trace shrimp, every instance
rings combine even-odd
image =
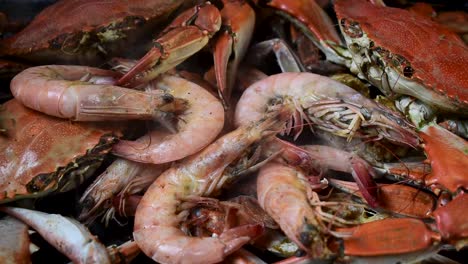
[[[250,225],[233,228],[223,232],[219,236],[211,237],[189,237],[179,228],[184,218],[188,215],[188,211],[181,207],[183,199],[195,196],[208,196],[219,190],[231,176],[222,174],[230,164],[237,160],[250,146],[261,140],[267,140],[283,127],[286,119],[291,113],[286,107],[284,111],[279,111],[279,113],[246,126],[242,126],[218,139],[202,151],[184,162],[165,171],[148,189],[140,202],[135,215],[134,236],[135,240],[144,253],[157,262],[166,263],[217,263],[259,234],[262,229],[261,225]]]
[[[49,214],[37,211],[27,209],[10,207],[1,207],[0,211],[4,212],[20,220],[35,229],[43,238],[54,246],[58,250],[69,258],[75,263],[87,263],[85,264],[97,263],[101,264],[110,263],[109,256],[105,246],[98,241],[81,223],[73,219],[54,214]]]
[[[351,88],[329,78],[311,73],[280,73],[269,77],[253,84],[243,93],[236,107],[235,124],[242,125],[260,119],[272,106],[288,104],[298,109],[292,119],[296,128],[296,137],[302,130],[303,125],[302,118],[321,129],[343,137],[347,137],[349,141],[355,136],[367,138],[385,138],[399,144],[404,144],[414,147],[418,147],[419,139],[412,125],[399,114],[363,96]]]
[[[260,206],[279,224],[281,228],[289,238],[312,257],[317,258],[326,258],[331,256],[331,252],[327,247],[327,242],[323,229],[325,228],[321,222],[317,214],[311,207],[307,196],[307,192],[309,187],[304,175],[301,171],[278,163],[270,162],[261,168],[257,181],[257,193]]]
[[[114,145],[113,150],[113,154],[131,160],[139,162],[158,164],[169,162],[181,159],[197,152],[212,142],[221,131],[224,124],[224,112],[223,107],[219,100],[204,89],[196,84],[181,78],[173,76],[165,76],[148,84],[154,89],[187,101],[189,108],[184,112],[178,116],[179,120],[178,124],[177,133],[173,134],[164,133],[159,131],[153,131],[149,134],[144,136],[136,141],[127,141],[123,140]]]
[[[10,86],[13,96],[25,106],[52,116],[80,121],[123,120],[132,119],[147,120],[162,119],[165,112],[175,112],[185,110],[185,102],[168,94],[153,94],[111,85],[119,73],[83,66],[48,65],[28,68],[14,77],[11,82]]]
[[[114,196],[119,195],[123,197],[137,193],[148,188],[162,172],[169,167],[167,164],[144,164],[118,158],[100,175],[96,179],[85,191],[80,200],[82,207],[79,219],[83,220],[88,218],[91,222],[98,215],[107,209],[109,211],[105,214],[106,222],[115,212],[112,202]],[[124,206],[123,203],[118,206]]]

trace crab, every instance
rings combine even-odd
[[[381,89],[384,94],[391,97],[398,95],[406,95],[417,98],[430,108],[434,108],[433,112],[455,113],[457,115],[465,116],[468,109],[468,69],[464,66],[468,58],[468,48],[457,35],[438,24],[425,17],[406,10],[381,6],[377,6],[361,0],[354,0],[350,1],[336,1],[335,7],[340,27],[352,57],[351,70]],[[404,25],[399,21],[405,20]]]
[[[68,63],[97,64],[102,63],[103,57],[115,56],[124,46],[124,41],[128,45],[134,45],[138,43],[127,43],[132,40],[140,40],[148,30],[153,29],[164,20],[178,7],[185,1],[180,0],[162,1],[121,1],[117,0],[105,1],[99,0],[83,1],[85,0],[75,1],[64,0],[52,5],[42,11],[35,18],[27,27],[13,36],[2,41],[0,56],[6,56],[19,57],[33,62],[48,63]]]
[[[461,41],[459,37],[444,27],[424,17],[405,10],[374,5],[365,1],[353,0],[348,2],[336,1],[335,8],[339,20],[340,27],[352,56],[351,70],[378,87],[388,96],[399,94],[409,95],[418,99],[433,112],[442,112],[465,116],[468,109],[468,69],[464,65],[468,58],[468,47]],[[430,159],[433,169],[431,177],[435,182],[443,182],[445,187],[452,192],[456,191],[457,187],[467,187],[468,181],[460,168],[461,164],[468,165],[466,149],[466,140],[458,139],[449,132],[433,124],[414,116],[414,112],[409,116],[421,129],[420,133],[423,139],[426,153]],[[463,162],[453,168],[448,161],[433,154],[435,149],[445,149],[449,155],[453,155]],[[451,170],[451,177],[441,175],[444,171],[433,170],[441,167]],[[400,23],[401,17],[405,19],[404,25]],[[444,134],[442,141],[436,141]]]
[[[402,110],[412,109],[405,112],[420,130],[427,125],[434,125],[438,115],[462,117],[453,127],[464,127],[468,108],[468,68],[464,66],[468,60],[468,48],[456,34],[426,17],[403,9],[387,7],[380,1],[353,0],[347,1],[337,0],[334,5],[340,28],[346,44],[335,37],[335,31],[325,12],[316,4],[311,3],[291,8],[287,0],[274,0],[267,5],[275,6],[291,18],[296,18],[295,24],[306,31],[305,35],[312,39],[314,43],[318,44],[329,60],[346,65],[354,73],[381,89],[384,94],[394,99],[398,97],[403,98],[396,104]],[[457,140],[447,136],[444,141],[448,145]],[[306,7],[309,11],[317,16],[311,16],[304,13]],[[429,137],[422,135],[426,144]],[[458,151],[455,155],[467,155]],[[437,157],[431,155],[431,159],[436,161]],[[442,146],[444,142],[436,142]],[[434,146],[432,142],[426,145]],[[435,130],[443,129],[438,126]],[[426,146],[426,153],[430,149]]]
[[[102,162],[104,157],[121,134],[118,128],[112,124],[106,125],[90,123],[73,123],[69,121],[45,115],[27,108],[14,99],[3,104],[0,113],[0,123],[4,132],[0,136],[0,149],[4,150],[0,154],[0,204],[23,198],[44,196],[53,191],[62,192],[72,189],[82,182],[94,172]]]

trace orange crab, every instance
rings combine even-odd
[[[468,48],[457,35],[440,25],[425,17],[406,10],[382,6],[377,6],[363,0],[353,0],[351,1],[336,1],[335,8],[340,27],[352,57],[351,70],[380,88],[385,95],[404,94],[417,98],[426,104],[440,111],[464,115],[468,107],[468,69],[464,66],[468,58]],[[405,22],[401,24],[403,18]]]
[[[95,0],[88,1],[78,0],[64,0],[50,6],[37,15],[29,25],[17,34],[1,42],[1,56],[7,56],[20,57],[30,61],[45,63],[71,63],[94,64],[102,62],[102,57],[114,56],[124,47],[122,43],[138,39],[147,31],[155,27],[174,10],[182,4],[183,0],[159,1],[147,1],[143,0],[133,1],[125,1],[113,0],[109,1]]]
[[[108,153],[120,134],[118,129],[111,125],[101,125],[89,123],[71,123],[70,121],[45,115],[27,108],[14,99],[3,104],[0,113],[0,125],[4,131],[0,136],[0,149],[4,150],[0,154],[0,204],[22,198],[43,196],[53,191],[66,191],[71,189],[88,177],[95,171],[102,161],[104,156]]]

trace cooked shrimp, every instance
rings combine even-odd
[[[303,250],[307,252],[311,257],[318,258],[325,258],[330,256],[331,252],[327,247],[326,237],[323,231],[324,227],[316,212],[310,206],[307,194],[309,187],[304,175],[301,171],[278,163],[269,163],[261,168],[257,181],[257,194],[260,205],[280,226],[287,236]]]
[[[223,107],[219,100],[204,89],[196,84],[181,78],[173,76],[165,76],[150,83],[156,91],[161,91],[188,102],[188,109],[178,116],[179,122],[178,121],[177,133],[173,134],[164,133],[156,130],[149,133],[136,141],[126,141],[122,140],[113,147],[113,153],[118,156],[138,162],[158,164],[169,162],[181,159],[197,152],[213,141],[223,128],[224,122],[224,112]]]
[[[230,175],[222,175],[226,168],[237,159],[253,144],[261,140],[266,140],[284,125],[285,120],[290,113],[285,114],[281,111],[280,116],[276,115],[267,119],[261,120],[248,126],[243,126],[218,139],[198,154],[178,165],[171,168],[163,173],[150,187],[144,195],[137,209],[135,217],[134,238],[143,252],[157,262],[168,263],[217,263],[259,234],[262,229],[260,225],[250,225],[233,228],[226,231],[215,237],[190,237],[178,228],[188,213],[181,205],[183,199],[192,196],[209,196],[222,187]]]
[[[154,164],[144,164],[122,159],[117,159],[100,175],[96,179],[86,190],[80,200],[80,204],[82,204],[82,210],[79,217],[82,220],[87,219],[91,222],[97,216],[106,210],[110,210],[105,214],[108,221],[115,211],[112,201],[117,194],[123,197],[137,193],[148,188],[163,171],[169,167],[165,164],[156,165]]]
[[[158,120],[166,112],[174,112],[185,109],[185,102],[166,94],[153,94],[110,85],[115,79],[117,73],[90,67],[80,66],[49,65],[29,68],[15,76],[11,82],[10,87],[14,97],[26,106],[49,115],[81,121],[120,120],[131,119]]]
[[[58,250],[69,258],[75,263],[87,263],[85,264],[97,263],[101,264],[110,263],[109,256],[105,246],[98,241],[81,223],[73,219],[54,214],[49,214],[37,211],[27,209],[10,207],[1,207],[0,211],[4,212],[20,220],[35,229],[41,236]]]
[[[285,104],[293,105],[297,110],[293,116],[294,126],[301,132],[303,125],[301,119],[305,119],[308,123],[315,125],[319,128],[349,139],[355,136],[374,138],[385,138],[400,144],[406,144],[414,147],[418,146],[418,137],[412,125],[399,114],[363,96],[351,88],[324,76],[310,73],[281,73],[269,77],[253,84],[244,92],[236,107],[235,121],[237,125],[247,124],[262,118],[272,105]]]

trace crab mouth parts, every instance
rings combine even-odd
[[[372,84],[379,88],[384,95],[391,98],[395,98],[401,95],[408,95],[417,98],[422,101],[427,105],[450,112],[457,111],[460,107],[444,95],[426,87],[419,78],[414,77],[415,71],[408,60],[400,55],[392,53],[383,47],[377,46],[368,36],[363,30],[361,34],[350,35],[346,34],[349,30],[342,28],[343,35],[348,46],[348,50],[352,56],[351,66],[350,70],[360,78],[368,80]]]
[[[78,157],[64,167],[57,168],[56,172],[41,174],[33,178],[30,182],[26,184],[26,188],[29,193],[36,197],[41,196],[54,191],[62,192],[69,191],[83,182],[99,167],[102,162],[104,157],[110,150],[113,144],[117,142],[117,138],[114,135],[108,134],[102,136],[100,142],[92,149],[87,151],[85,155]]]
[[[348,49],[352,56],[351,71],[356,74],[361,78],[367,80],[377,87],[387,96],[392,96],[396,93],[404,93],[400,87],[403,83],[407,84],[405,86],[419,86],[419,84],[413,80],[406,78],[412,76],[413,72],[408,70],[407,77],[395,68],[404,63],[404,64],[409,65],[408,61],[399,55],[393,54],[387,50],[381,47],[375,47],[375,43],[368,38],[367,34],[363,32],[362,34],[357,37],[349,36],[345,34],[345,39],[348,44]],[[397,76],[396,80],[393,76]],[[411,68],[410,66],[404,66]]]

